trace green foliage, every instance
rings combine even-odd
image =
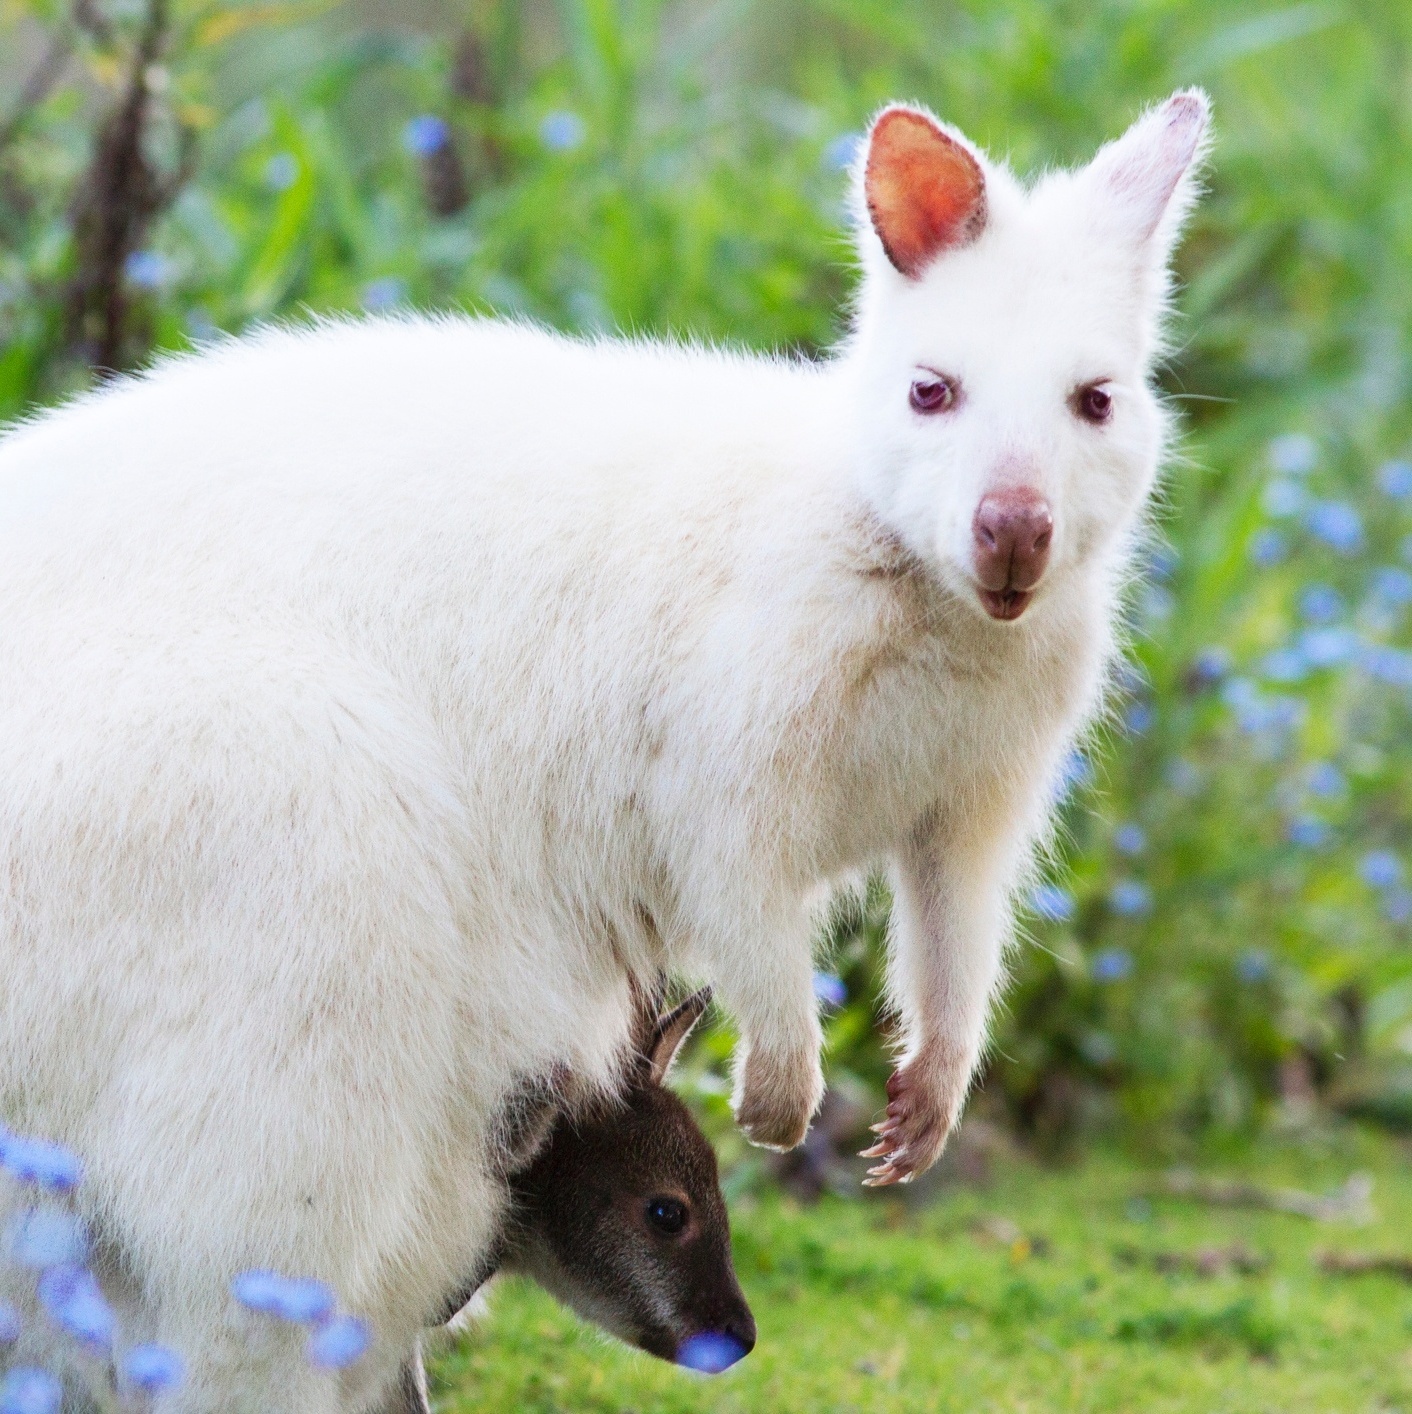
[[[1201,1127],[1243,1127],[1280,1100],[1293,1113],[1309,1087],[1371,1112],[1401,1112],[1385,1078],[1412,1047],[1412,894],[1392,875],[1410,832],[1408,557],[1412,502],[1397,463],[1412,447],[1412,10],[1399,0],[1215,7],[1182,0],[991,4],[978,0],[562,1],[556,5],[483,1],[425,31],[351,24],[342,12],[300,3],[178,6],[146,140],[154,168],[178,171],[183,132],[198,133],[198,164],[125,262],[128,349],[173,349],[265,319],[408,306],[502,311],[581,331],[647,331],[818,353],[839,337],[851,279],[844,214],[848,141],[885,97],[918,97],[1024,170],[1085,157],[1150,101],[1193,81],[1213,91],[1219,132],[1208,195],[1181,255],[1181,317],[1164,380],[1189,429],[1159,517],[1167,540],[1133,594],[1132,675],[1111,721],[1076,766],[1049,892],[1030,910],[986,1090],[1036,1136],[1055,1139],[1114,1121],[1166,1141]],[[142,8],[113,5],[109,32],[74,31],[69,77],[30,103],[0,104],[0,417],[66,394],[89,376],[64,304],[82,263],[67,220],[91,167],[93,132],[120,95]],[[828,1022],[831,1063],[876,1085],[887,1069],[874,1021],[887,896],[877,884],[832,929],[849,1001]],[[0,11],[0,35],[50,36],[67,34],[62,10],[31,4]],[[725,1038],[716,1036],[691,1072],[720,1114]]]
[[[740,1366],[709,1381],[678,1371],[591,1334],[530,1285],[510,1280],[490,1290],[490,1313],[433,1365],[433,1392],[450,1411],[775,1411],[792,1414],[1084,1411],[1088,1414],[1206,1414],[1213,1410],[1280,1410],[1284,1414],[1357,1414],[1412,1406],[1412,1370],[1405,1356],[1412,1324],[1412,1288],[1387,1275],[1330,1275],[1317,1260],[1323,1251],[1367,1253],[1402,1250],[1412,1213],[1406,1158],[1391,1142],[1340,1132],[1332,1154],[1269,1144],[1207,1163],[1257,1180],[1337,1189],[1355,1163],[1375,1176],[1376,1221],[1366,1228],[1142,1198],[1150,1175],[1103,1147],[1061,1170],[1015,1161],[990,1187],[932,1191],[909,1203],[895,1195],[828,1199],[808,1210],[770,1193],[733,1210],[737,1270],[759,1325],[760,1344]]]

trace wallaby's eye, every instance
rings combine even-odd
[[[909,403],[916,412],[928,415],[947,412],[954,408],[958,400],[959,386],[955,381],[940,374],[930,373],[913,381],[909,393]]]
[[[1076,390],[1072,397],[1072,405],[1075,412],[1081,419],[1095,425],[1101,425],[1110,419],[1113,409],[1113,396],[1103,383],[1095,383],[1082,386]]]
[[[685,1204],[674,1198],[668,1197],[654,1197],[647,1202],[646,1215],[649,1223],[660,1232],[669,1235],[679,1234],[687,1223],[687,1210]]]

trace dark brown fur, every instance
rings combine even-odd
[[[755,1345],[755,1324],[732,1267],[728,1221],[714,1152],[684,1104],[662,1083],[671,1060],[710,1000],[702,991],[659,1019],[652,1010],[622,1097],[584,1108],[560,1106],[537,1152],[510,1175],[511,1215],[496,1249],[462,1287],[449,1295],[439,1320],[448,1321],[497,1270],[527,1275],[582,1316],[626,1342],[663,1359],[678,1360],[692,1337],[722,1338],[745,1354]],[[378,1414],[424,1414],[425,1383],[417,1354]],[[545,1087],[535,1087],[531,1103],[517,1107],[506,1129],[521,1141],[541,1126]],[[682,1205],[686,1220],[678,1233],[664,1232],[649,1211],[663,1200]]]

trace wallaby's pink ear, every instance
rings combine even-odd
[[[708,986],[694,993],[672,1010],[659,1018],[654,1028],[644,1056],[651,1084],[662,1084],[679,1050],[711,1002],[713,990]]]
[[[1160,234],[1161,258],[1165,256],[1196,193],[1195,173],[1205,148],[1210,116],[1209,100],[1201,90],[1180,91],[1136,121],[1123,136],[1101,149],[1087,170],[1091,180],[1097,183],[1101,203],[1139,245]]]
[[[971,243],[984,229],[986,217],[985,178],[978,161],[965,145],[944,131],[931,117],[914,109],[897,106],[886,109],[872,125],[864,177],[864,194],[871,222],[891,263],[904,275],[915,280],[938,254]]]

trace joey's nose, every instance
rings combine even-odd
[[[1022,613],[1032,592],[1044,573],[1053,536],[1053,518],[1048,502],[1035,490],[1019,488],[989,493],[980,500],[973,521],[973,562],[983,604],[994,618],[1016,618]]]
[[[725,1333],[740,1344],[747,1355],[755,1346],[757,1339],[757,1330],[753,1315],[745,1309],[739,1316],[727,1322],[725,1329]]]

